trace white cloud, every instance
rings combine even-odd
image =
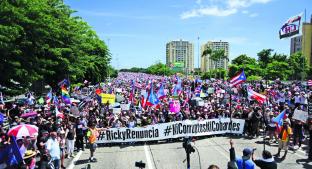
[[[234,8],[248,7],[254,4],[258,4],[257,3],[261,4],[265,4],[273,0],[227,0],[227,3],[229,7]]]
[[[256,17],[260,14],[256,13],[253,13],[248,16],[250,17]]]
[[[217,16],[221,17],[232,15],[236,13],[241,9],[243,14],[248,14],[249,12],[248,10],[243,10],[244,8],[245,9],[250,6],[256,4],[265,4],[273,0],[210,0],[208,5],[204,5],[202,0],[196,0],[197,7],[188,11],[183,12],[180,17],[182,18],[180,19],[186,19],[194,17],[211,16]],[[251,17],[255,17],[259,15],[255,13],[254,13],[249,15]]]
[[[210,15],[215,16],[228,16],[236,13],[237,11],[237,9],[222,9],[216,6],[211,6],[213,7],[208,7],[196,9],[182,13],[181,18],[182,19],[186,19],[194,17],[206,16]]]
[[[242,13],[244,14],[248,14],[250,12],[247,10],[243,10]]]

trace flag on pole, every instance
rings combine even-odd
[[[308,80],[307,82],[307,86],[312,86],[312,80]]]
[[[7,144],[2,148],[1,149],[0,158],[0,162],[1,166],[7,166],[3,168],[10,168],[14,166],[19,164],[19,163],[23,161],[23,158],[20,152],[14,136],[11,136],[10,143],[11,144]]]
[[[6,104],[4,102],[3,96],[1,91],[0,93],[0,104],[4,104],[2,105]]]
[[[152,106],[156,105],[160,102],[155,94],[154,95],[153,88],[153,84],[151,84],[150,94],[149,95],[148,99],[146,103],[146,105],[151,106]]]
[[[66,89],[63,85],[61,88],[62,98],[65,104],[71,104],[69,92],[68,93],[67,87]]]
[[[246,77],[243,69],[241,72],[232,78],[230,80],[230,87],[232,87],[242,83],[246,81]]]
[[[265,102],[266,98],[266,96],[258,93],[252,90],[253,89],[248,89],[248,99],[252,99],[256,100],[260,103],[263,104]]]
[[[158,91],[157,92],[157,97],[158,99],[162,99],[166,96],[164,90],[163,84],[162,83]]]
[[[284,109],[279,115],[274,118],[273,117],[273,122],[275,122],[279,125],[277,126],[282,126],[283,124],[283,120],[287,118],[286,113],[286,112]]]
[[[53,104],[57,106],[59,105],[58,97],[56,96],[54,96],[53,99]]]
[[[50,105],[52,100],[52,90],[51,90],[47,93],[46,98],[46,104]]]
[[[59,86],[61,87],[65,85],[67,87],[71,86],[70,85],[69,81],[66,79],[63,80],[58,83],[58,87]]]

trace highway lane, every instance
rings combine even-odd
[[[151,169],[181,169],[186,168],[186,161],[183,162],[186,158],[185,150],[182,146],[182,142],[178,142],[168,143],[164,142],[162,143],[154,144],[126,145],[107,147],[99,147],[96,152],[96,157],[98,161],[96,163],[88,163],[89,154],[88,150],[84,151],[74,167],[76,169],[86,168],[87,164],[90,164],[92,169],[136,169],[134,165],[137,160],[146,163],[146,168]],[[214,164],[218,165],[221,169],[226,168],[229,158],[229,137],[215,137],[196,140],[193,144],[199,150],[191,154],[191,168],[200,169],[207,169],[209,165]],[[307,158],[305,151],[299,150],[295,153],[290,150],[284,162],[277,159],[278,163],[278,168],[283,169],[291,169],[312,168],[312,162],[307,162],[303,159]],[[236,138],[233,138],[236,155],[242,155],[242,150],[246,147],[256,148],[255,155],[260,158],[263,148],[263,144],[261,144],[262,138],[254,139],[251,140],[240,137]],[[274,155],[277,151],[277,143],[270,146],[266,146],[266,149],[270,151]],[[282,151],[281,155],[283,155]]]

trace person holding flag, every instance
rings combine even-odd
[[[96,122],[92,122],[94,123],[91,123],[87,133],[88,141],[89,141],[90,155],[89,161],[91,162],[95,162],[97,161],[95,157],[94,159],[94,154],[97,147],[96,141],[98,136],[99,136],[99,132],[105,130],[105,128],[96,128]]]
[[[291,127],[289,126],[290,122],[291,121],[287,118],[288,119],[283,120],[283,124],[280,129],[279,138],[279,140],[278,153],[274,156],[279,157],[280,155],[280,153],[282,149],[285,150],[284,156],[281,158],[285,159],[286,155],[287,155],[289,142],[291,137],[293,133]],[[283,113],[282,111],[281,115]]]

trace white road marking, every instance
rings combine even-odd
[[[73,169],[75,165],[74,163],[79,159],[82,154],[82,150],[81,152],[80,150],[71,162],[69,166],[68,165],[68,169]]]
[[[153,169],[152,161],[151,160],[150,153],[148,149],[148,147],[145,143],[144,148],[146,157],[148,169]]]

